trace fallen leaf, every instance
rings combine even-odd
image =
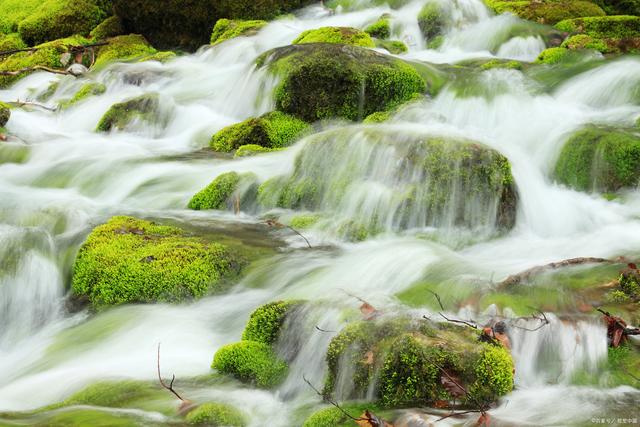
[[[434,403],[434,407],[440,409],[448,408],[450,405],[448,401],[444,400],[436,400]]]
[[[476,423],[475,426],[480,427],[484,426],[489,427],[490,425],[490,415],[486,412],[481,414]]]
[[[368,410],[364,410],[366,411],[355,421],[358,426],[363,427],[394,427],[393,424],[389,423],[382,419],[378,417],[374,414]]]
[[[380,312],[367,302],[364,302],[360,307],[361,314],[363,315],[364,320],[370,320],[376,317],[380,314]]]

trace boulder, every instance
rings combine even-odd
[[[351,27],[321,27],[321,28],[304,31],[291,44],[322,43],[342,44],[372,48],[376,46],[368,33]]]

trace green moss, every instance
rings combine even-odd
[[[117,16],[110,16],[99,24],[91,31],[90,36],[93,39],[97,41],[101,41],[124,34],[126,32],[123,26],[122,20]]]
[[[145,121],[151,123],[155,123],[157,118],[157,114],[160,104],[158,94],[146,94],[114,105],[103,115],[96,127],[96,132],[108,132],[112,130],[124,130],[132,121],[137,120]]]
[[[298,119],[289,115],[275,111],[256,118],[252,118],[225,128],[216,133],[212,138],[210,142],[210,147],[217,151],[231,151],[244,145],[258,145],[268,148],[282,148],[290,145],[311,129],[309,125]]]
[[[484,350],[479,360],[475,366],[476,380],[469,389],[469,393],[476,399],[483,402],[495,400],[496,396],[502,396],[507,394],[512,391],[514,383],[513,377],[514,363],[510,353],[504,347],[500,346],[484,344]]]
[[[286,317],[292,309],[300,304],[296,301],[275,301],[259,307],[252,313],[244,330],[242,337],[243,340],[253,341],[271,345],[275,343]]]
[[[12,33],[4,36],[0,34],[0,51],[7,51],[17,49],[22,49],[27,47],[26,43],[21,39],[19,33]]]
[[[548,48],[541,52],[535,61],[536,63],[547,64],[556,64],[564,61],[569,53],[568,49],[561,47],[551,47],[553,48]]]
[[[212,402],[213,403],[204,403],[188,413],[186,419],[189,424],[204,425],[216,427],[244,427],[246,423],[244,414],[233,406],[225,404]]]
[[[597,4],[603,8],[608,15],[640,15],[640,0],[594,0]]]
[[[386,110],[412,98],[416,93],[424,93],[426,89],[425,81],[413,67],[402,61],[360,47],[317,43],[319,44],[302,44],[279,48],[266,54],[258,62],[264,62],[265,58],[272,58],[269,67],[273,72],[281,77],[281,82],[275,91],[275,99],[278,110],[294,115],[308,122],[324,119],[339,118],[358,120],[376,111]]]
[[[383,112],[377,112],[373,113],[366,117],[363,121],[363,123],[368,124],[375,124],[384,122],[390,119],[392,115],[392,113],[387,111]]]
[[[157,53],[156,49],[151,46],[143,36],[133,34],[129,35],[114,37],[108,40],[108,44],[97,49],[97,56],[94,67],[99,69],[115,61],[130,61],[143,58]]]
[[[103,9],[99,3],[92,0],[45,0],[39,7],[19,23],[18,30],[23,40],[30,45],[35,45],[49,40],[53,40],[77,34],[86,35],[107,16],[108,11]]]
[[[480,70],[486,70],[498,68],[509,69],[514,69],[518,70],[522,69],[522,63],[518,61],[513,60],[509,61],[499,60],[500,59],[495,59],[486,62],[480,66]]]
[[[366,27],[364,31],[372,37],[379,39],[386,39],[390,37],[391,33],[391,29],[390,20],[388,15],[384,15],[379,19],[375,22]]]
[[[130,217],[114,217],[105,224],[95,228],[82,246],[77,256],[73,270],[72,291],[76,297],[88,299],[95,308],[126,303],[177,302],[204,296],[219,289],[225,276],[239,269],[242,262],[223,245],[204,241],[196,237],[188,236],[183,230]]]
[[[347,27],[324,27],[316,29],[308,30],[300,34],[291,44],[323,43],[340,44],[359,46],[371,48],[376,47],[369,34],[355,28]]]
[[[321,216],[316,214],[301,214],[293,217],[290,221],[290,226],[297,230],[302,230],[307,229],[312,227],[320,221]]]
[[[241,36],[249,36],[254,35],[268,23],[262,20],[250,20],[252,21],[239,20],[219,19],[216,23],[213,29],[210,42],[212,45],[216,45],[224,41]]]
[[[239,147],[234,154],[234,157],[247,157],[270,152],[277,151],[277,149],[268,148],[260,145],[254,144],[247,144]]]
[[[89,97],[93,96],[97,96],[102,94],[106,92],[106,85],[96,82],[91,82],[83,85],[75,94],[71,99],[59,102],[62,108],[67,108],[72,106],[84,100]]]
[[[596,4],[590,1],[576,0],[553,0],[531,1],[526,0],[522,1],[500,0],[485,0],[485,3],[491,8],[498,13],[502,13],[509,12],[524,19],[544,24],[554,24],[560,21],[572,18],[600,16],[604,16],[605,12]]]
[[[559,22],[556,26],[557,29],[571,33],[582,33],[598,39],[603,38],[620,39],[636,37],[640,37],[640,17],[634,16],[607,16],[605,17],[593,17],[570,19]]]
[[[75,409],[66,409],[62,411],[57,411],[46,417],[39,425],[50,427],[84,427],[88,426],[97,427],[131,427],[139,425],[143,421],[134,415],[122,413],[115,413],[93,409],[79,408]]]
[[[608,371],[605,376],[607,385],[613,387],[624,384],[636,387],[640,386],[640,382],[628,374],[640,372],[640,351],[631,345],[625,344],[616,348],[608,347]]]
[[[65,399],[60,406],[74,406],[81,405],[96,406],[118,408],[139,408],[142,406],[149,408],[148,404],[154,401],[164,401],[167,408],[170,412],[172,399],[167,399],[164,390],[157,385],[142,381],[126,380],[121,381],[104,381],[93,384]]]
[[[200,210],[211,209],[224,210],[228,208],[228,203],[231,196],[235,192],[240,181],[240,175],[235,172],[228,172],[219,176],[208,186],[193,197],[188,204],[189,209]]]
[[[0,33],[8,34],[17,32],[19,23],[37,10],[42,4],[42,0],[2,0],[0,3]]]
[[[267,344],[251,341],[242,341],[231,344],[221,347],[216,353],[211,367],[222,373],[231,375],[243,382],[250,383],[262,388],[268,388],[276,386],[283,381],[286,376],[288,369],[286,363],[278,358],[270,346]]]
[[[588,35],[584,34],[579,34],[570,37],[563,41],[561,47],[574,50],[579,49],[592,49],[604,52],[608,51],[608,47],[604,41],[596,39]]]
[[[385,49],[392,54],[402,54],[407,52],[408,48],[404,42],[396,40],[386,40],[374,39],[376,47]]]
[[[449,20],[443,7],[439,2],[429,2],[420,10],[418,17],[418,25],[424,37],[429,40],[434,38],[443,34],[446,29]]]
[[[0,128],[3,128],[8,122],[10,118],[11,114],[11,108],[8,104],[2,103],[0,100]]]
[[[606,128],[588,127],[573,134],[565,143],[555,167],[555,177],[559,182],[581,191],[595,191],[614,192],[622,188],[634,188],[640,181],[640,137],[634,132]]]
[[[619,284],[620,290],[631,299],[636,300],[640,299],[640,274],[637,270],[627,269],[622,272],[618,280]]]
[[[331,406],[317,411],[308,417],[304,422],[303,427],[353,427],[355,424],[353,420],[336,407]],[[388,412],[381,409],[373,403],[347,403],[341,402],[340,407],[354,418],[358,418],[367,410],[375,414],[379,417],[385,417],[389,415]]]

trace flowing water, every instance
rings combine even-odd
[[[558,76],[547,86],[517,70],[495,69],[483,72],[473,84],[488,95],[464,95],[450,83],[436,97],[407,106],[388,123],[374,126],[335,124],[282,152],[238,159],[201,155],[211,135],[225,126],[272,110],[275,79],[254,65],[255,58],[267,50],[288,44],[304,30],[328,25],[364,27],[386,12],[393,12],[395,37],[406,41],[410,49],[404,58],[441,64],[491,57],[532,61],[545,46],[544,30],[509,15],[493,16],[479,0],[460,0],[446,4],[453,19],[440,49],[426,49],[415,18],[425,1],[414,1],[397,11],[377,5],[331,14],[318,5],[269,24],[255,36],[235,39],[165,63],[117,64],[82,79],[37,73],[0,92],[2,100],[33,99],[55,81],[60,83],[49,104],[68,98],[88,79],[106,84],[107,92],[63,111],[14,110],[7,130],[18,139],[0,145],[0,373],[0,411],[32,409],[61,400],[91,382],[105,378],[155,379],[155,346],[162,341],[163,369],[181,378],[207,374],[214,352],[224,344],[238,340],[250,311],[273,299],[302,298],[328,301],[303,314],[279,345],[282,352],[297,348],[288,379],[276,391],[263,391],[226,384],[191,390],[195,398],[209,398],[237,404],[252,416],[252,426],[290,426],[297,407],[319,400],[302,380],[302,374],[319,385],[325,373],[324,353],[332,334],[314,333],[314,324],[333,331],[342,327],[340,309],[359,305],[345,296],[343,288],[389,310],[409,310],[395,297],[435,269],[447,267],[450,282],[475,280],[481,285],[536,265],[578,256],[613,257],[640,253],[640,191],[630,191],[614,201],[560,187],[549,177],[566,134],[589,122],[631,126],[640,113],[636,100],[640,79],[640,58],[595,62],[579,74]],[[225,228],[272,241],[280,253],[255,268],[229,293],[185,305],[126,306],[94,315],[84,312],[70,314],[64,303],[76,250],[91,229],[117,213]],[[572,374],[580,370],[595,371],[607,354],[606,332],[595,315],[570,324],[550,314],[550,326],[535,333],[512,333],[517,388],[493,411],[495,420],[514,425],[576,425],[638,404],[640,392],[630,387],[604,388],[571,385]],[[398,151],[372,142],[372,135],[414,134],[477,140],[509,158],[520,197],[516,225],[508,234],[496,234],[492,228],[495,206],[479,200],[470,214],[474,232],[465,235],[443,214],[435,220],[416,208],[407,220],[399,222],[393,194],[418,178],[413,171],[398,171]],[[264,212],[250,211],[238,214],[186,211],[188,199],[222,172],[253,172],[260,181],[293,173],[296,155],[319,140],[333,142],[344,151],[325,153],[331,175],[345,174],[353,181],[344,200],[334,200],[326,193],[322,205],[337,218],[378,219],[379,234],[361,243],[346,242],[333,226],[315,227],[307,235],[315,249],[309,250],[297,236],[256,226]],[[152,126],[140,123],[124,132],[101,134],[92,132],[101,116],[112,104],[148,92],[160,92],[163,121]],[[149,420],[162,420],[162,415],[148,413]],[[349,161],[360,168],[346,170]]]

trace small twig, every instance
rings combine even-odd
[[[298,231],[292,227],[290,226],[285,226],[289,229],[305,240],[305,241],[310,249],[312,248],[312,247],[308,239]]]
[[[427,289],[427,293],[428,292],[434,295],[441,309],[442,310],[444,311],[445,309],[441,300],[440,296],[435,292]]]
[[[329,403],[335,407],[339,410],[345,415],[354,421],[362,421],[366,419],[359,417],[358,418],[354,417],[347,412],[336,402],[332,400],[327,397],[321,392],[306,378],[303,373],[303,379],[323,400]]]
[[[451,417],[456,416],[463,415],[471,413],[483,413],[483,411],[476,409],[472,410],[470,410],[459,412],[451,412],[450,414],[440,417],[434,422],[438,422]]]
[[[175,379],[175,375],[173,375],[170,384],[167,386],[163,379],[162,379],[160,367],[160,343],[158,343],[157,354],[157,368],[158,378],[161,385],[161,386],[169,391],[182,401],[185,402],[185,398],[184,400],[173,388],[173,386]]]
[[[27,67],[13,71],[0,71],[0,76],[14,76],[28,72],[35,71],[45,71],[51,73],[65,75],[73,75],[65,70],[59,70],[44,66],[37,65],[32,67]]]
[[[68,51],[75,52],[81,52],[87,49],[106,45],[110,42],[106,41],[101,41],[103,42],[99,42],[91,44],[78,46],[70,46]],[[0,56],[6,56],[22,52],[33,52],[42,49],[37,47],[31,47],[29,48],[15,49],[0,51]]]
[[[327,330],[323,329],[316,325],[315,328],[316,329],[321,332],[328,333],[334,333],[338,331]]]
[[[267,226],[272,227],[283,228],[287,228],[289,229],[299,236],[304,239],[309,248],[311,249],[312,247],[308,239],[297,230],[289,225],[285,225],[275,220],[271,219],[268,219],[264,222]]]
[[[7,104],[18,107],[29,106],[37,107],[50,111],[57,111],[57,108],[44,105],[36,102],[30,101],[22,101],[19,100],[15,101],[7,102]]]
[[[532,318],[540,321],[541,323],[538,327],[534,328],[530,328],[519,326],[510,322],[510,326],[519,329],[527,331],[531,331],[531,332],[539,330],[550,323],[545,314],[541,310],[537,310],[537,314],[538,313],[543,317],[541,318],[535,315],[532,316]],[[521,317],[513,320],[516,322],[520,320],[527,320],[529,319],[525,317]]]
[[[439,315],[449,322],[462,324],[466,325],[475,329],[478,329],[477,324],[473,324],[467,321],[454,319],[447,318],[442,312],[439,312]],[[477,323],[475,321],[471,320],[471,322]]]

